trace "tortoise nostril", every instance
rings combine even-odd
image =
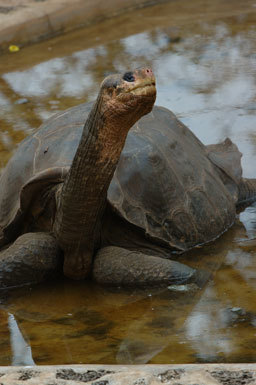
[[[145,68],[144,72],[146,76],[153,76],[153,71],[149,68]]]

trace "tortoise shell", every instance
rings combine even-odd
[[[145,116],[136,123],[129,132],[118,166],[108,191],[108,200],[114,210],[127,221],[143,229],[148,236],[159,240],[174,249],[183,251],[216,238],[234,223],[236,213],[235,206],[237,198],[237,179],[241,178],[240,154],[230,141],[237,164],[233,171],[228,168],[225,174],[230,188],[224,183],[221,168],[225,171],[225,161],[213,150],[211,151],[199,141],[191,131],[177,119],[173,113],[163,107],[154,107],[151,113]],[[93,103],[86,103],[57,114],[45,122],[37,131],[22,142],[7,165],[1,176],[0,207],[0,242],[3,244],[9,241],[13,234],[19,235],[21,225],[26,219],[26,214],[30,208],[32,201],[46,188],[62,183],[68,171],[80,140],[84,124]],[[212,160],[216,156],[216,161]]]

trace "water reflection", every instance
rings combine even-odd
[[[10,340],[12,352],[12,365],[17,366],[22,366],[35,365],[35,364],[32,357],[31,349],[29,345],[25,340],[13,315],[9,313],[8,320],[8,324],[10,332]]]
[[[180,345],[179,329],[186,316],[190,312],[201,292],[196,293],[192,302],[190,295],[174,295],[167,291],[143,291],[125,292],[118,290],[112,292],[88,283],[74,283],[67,281],[62,281],[55,283],[49,283],[46,290],[43,285],[39,285],[32,290],[24,289],[14,293],[9,300],[8,311],[13,313],[20,329],[30,343],[35,364],[44,364],[48,362],[56,363],[125,363],[136,364],[149,362],[165,349],[169,343]],[[12,328],[11,340],[15,341],[15,333]],[[19,344],[19,337],[15,343]]]
[[[239,239],[236,245],[228,250],[221,267],[217,272],[213,282],[209,284],[200,299],[187,319],[185,323],[185,332],[187,337],[196,351],[196,357],[203,362],[238,362],[238,357],[241,362],[254,362],[256,358],[255,348],[256,324],[256,309],[254,300],[256,292],[256,284],[255,273],[256,269],[255,248],[255,236],[256,234],[254,225],[256,212],[255,207],[249,207],[242,215],[246,228],[246,236]],[[243,350],[243,356],[240,355]]]
[[[171,108],[199,137],[206,144],[220,141],[226,136],[231,136],[239,145],[240,150],[244,153],[243,163],[246,175],[250,176],[255,175],[251,157],[255,158],[254,144],[250,142],[250,135],[254,135],[254,120],[256,108],[255,99],[255,76],[256,70],[255,41],[251,37],[251,31],[232,36],[228,27],[218,23],[213,30],[204,26],[204,31],[194,36],[185,37],[172,45],[165,31],[158,29],[153,32],[145,32],[115,41],[105,45],[78,51],[64,58],[55,58],[38,64],[22,71],[5,72],[2,76],[2,84],[0,96],[0,117],[4,128],[6,123],[12,124],[14,130],[22,130],[28,133],[55,112],[84,100],[91,100],[96,96],[99,84],[106,73],[124,71],[130,66],[137,67],[150,62],[156,73],[158,89],[157,104]],[[26,97],[31,102],[23,107],[13,106],[13,98],[7,97],[13,93],[17,98]],[[4,130],[2,145],[6,149],[6,139],[11,134]],[[9,137],[9,149],[11,141]]]
[[[234,347],[229,337],[229,333],[227,329],[229,321],[227,314],[226,309],[221,308],[221,304],[217,302],[215,292],[213,287],[208,287],[206,291],[194,309],[192,313],[188,318],[186,322],[186,333],[187,337],[192,343],[192,345],[196,351],[196,354],[199,359],[206,362],[219,362],[218,356],[220,353],[227,355],[233,352]]]
[[[151,9],[145,9],[130,17],[107,21],[99,26],[20,51],[16,56],[18,65],[2,57],[0,64],[0,168],[4,165],[19,141],[39,126],[41,122],[54,113],[84,101],[95,99],[100,81],[106,74],[147,64],[153,67],[156,74],[158,92],[157,103],[173,110],[205,144],[219,142],[229,135],[243,154],[244,175],[255,177],[256,151],[255,128],[256,102],[255,79],[256,70],[255,35],[256,9],[252,0],[232,1],[227,4],[219,0],[185,2],[187,11],[182,13],[175,1]],[[61,281],[13,292],[0,313],[0,363],[41,364],[90,363],[164,363],[209,361],[252,362],[256,360],[255,348],[256,322],[255,287],[255,245],[256,229],[255,225],[256,205],[243,212],[234,227],[216,242],[181,257],[181,261],[212,272],[214,278],[205,289],[192,294],[167,292],[110,292],[87,282],[77,283]]]

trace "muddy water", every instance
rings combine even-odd
[[[205,144],[217,142],[228,136],[237,143],[243,155],[244,176],[256,176],[256,95],[255,86],[256,64],[256,2],[251,0],[224,2],[220,0],[180,0],[137,11],[66,36],[24,49],[17,53],[0,56],[0,167],[4,165],[22,138],[34,131],[42,121],[54,113],[84,101],[93,100],[103,77],[110,72],[122,71],[145,64],[152,66],[156,74],[158,91],[157,104],[171,108]],[[188,293],[176,293],[166,290],[124,292],[103,289],[91,283],[62,280],[2,294],[0,313],[0,365],[15,364],[120,363],[256,362],[256,205],[239,214],[234,227],[215,242],[181,257],[188,264],[213,272],[213,277],[202,290]]]

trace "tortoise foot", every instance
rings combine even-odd
[[[105,247],[99,250],[94,261],[93,274],[95,280],[100,284],[112,286],[134,287],[167,286],[171,284],[182,284],[197,281],[198,274],[196,270],[178,262],[155,256],[149,256],[139,252],[130,251],[122,248],[109,246],[111,247]]]
[[[26,233],[18,238],[14,243],[0,253],[0,288],[9,288],[34,283],[39,283],[47,278],[57,272],[61,262],[60,251],[56,241],[52,236],[46,233]]]

